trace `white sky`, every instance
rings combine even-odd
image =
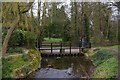
[[[37,16],[38,3],[37,2],[38,2],[38,0],[35,0],[35,2],[34,2],[34,9],[33,9],[34,16]],[[61,0],[61,2],[65,2],[60,6],[61,7],[62,5],[67,5],[70,6],[70,0]],[[42,6],[43,6],[43,3]],[[59,0],[60,1],[60,0]],[[42,15],[42,14],[41,15]]]
[[[65,11],[69,13],[70,11],[70,0],[59,0],[60,1],[58,2],[63,2],[65,3],[61,3],[63,4],[59,6],[65,5],[63,6],[67,5],[67,8],[64,8],[67,10]],[[34,5],[34,9],[33,10],[34,16],[37,16],[37,11],[38,7],[37,9],[38,5],[38,2],[37,4],[38,0],[35,0]],[[112,7],[112,16],[116,16],[118,14],[117,7],[113,6]],[[42,2],[45,1],[49,2],[50,1],[52,0],[50,0],[42,0]],[[106,1],[111,1],[112,2],[113,1],[114,3],[115,0],[103,0]],[[55,0],[53,0],[51,1],[54,1],[55,3]],[[97,1],[99,0],[95,0],[93,1]],[[40,5],[43,6],[43,5],[44,4]],[[83,0],[78,0],[81,1]],[[42,11],[40,12],[42,13]],[[42,16],[42,14],[40,15]],[[69,14],[68,16],[70,16]],[[57,0],[56,0],[57,1],[59,1]],[[87,0],[85,0],[85,1],[86,1]],[[89,1],[90,1],[91,0],[89,0]],[[117,0],[118,1],[120,0]]]

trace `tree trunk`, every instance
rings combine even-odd
[[[5,54],[7,51],[8,42],[13,31],[18,24],[20,19],[20,14],[22,14],[28,12],[32,6],[32,5],[34,1],[29,3],[27,4],[29,5],[27,5],[25,10],[21,11],[20,8],[19,4],[16,6],[18,6],[18,10],[16,11],[17,13],[17,17],[16,17],[11,25],[9,30],[8,31],[6,36],[5,37],[2,47],[2,54]]]
[[[41,9],[41,4],[40,0],[37,1],[39,1],[38,4],[38,10],[37,17],[38,15],[37,26],[36,30],[37,38],[37,48],[40,48],[40,40],[39,42],[40,36],[40,21]]]
[[[15,28],[19,21],[19,17],[17,17],[13,22],[11,25],[9,30],[8,31],[3,43],[2,48],[2,54],[5,54],[7,50],[8,42],[12,33],[12,32]]]

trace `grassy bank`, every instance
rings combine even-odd
[[[27,76],[29,73],[37,69],[38,68],[40,68],[40,60],[41,58],[39,52],[33,49],[30,49],[27,54],[19,54],[9,55],[2,57],[2,66],[3,64],[2,71],[3,72],[2,75],[3,73],[2,77],[5,78],[19,78]]]
[[[2,54],[2,50],[1,52],[2,48],[2,43],[0,41],[0,80],[2,77],[2,58],[1,60]],[[1,36],[0,35],[0,37],[1,37]]]
[[[22,66],[27,64],[31,61],[30,60],[27,55],[18,55],[17,57],[17,55],[13,57],[12,56],[10,57],[3,57],[2,62],[3,68],[2,69],[3,73],[2,77],[4,78],[7,77],[7,78],[11,77],[13,70],[17,68],[22,67]]]
[[[115,78],[117,73],[118,68],[118,64],[117,53],[114,53],[110,51],[105,48],[97,48],[89,51],[89,55],[93,61],[94,65],[95,63],[96,68],[92,76],[92,78]]]
[[[120,49],[120,45],[115,45],[113,46],[101,47],[103,49],[114,49],[119,50]]]

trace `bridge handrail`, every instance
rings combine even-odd
[[[53,53],[53,50],[60,50],[60,53],[62,53],[63,49],[69,49],[70,51],[70,55],[71,53],[71,49],[76,49],[76,47],[71,47],[73,46],[71,42],[58,42],[56,43],[51,43],[47,44],[49,43],[45,44],[41,43],[41,45],[39,49],[40,50],[51,50],[51,53]],[[43,46],[50,46],[50,48],[43,48]],[[78,48],[77,46],[77,50],[79,47],[79,54],[80,52],[80,48],[81,50],[80,45]],[[61,46],[56,48],[55,49],[56,46]],[[66,47],[67,46],[69,47]]]

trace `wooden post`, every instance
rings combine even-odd
[[[63,50],[62,48],[62,44],[63,45],[61,41],[61,45],[60,52],[61,54]]]
[[[79,45],[79,54],[80,52],[80,43]]]
[[[83,55],[84,51],[84,47],[82,47],[82,51],[81,51]]]
[[[60,49],[60,53],[62,53],[62,41],[60,44],[61,48]]]
[[[52,42],[51,44],[51,54],[52,52]]]
[[[71,53],[71,41],[70,43],[70,55]]]
[[[39,44],[39,43],[37,39],[37,46],[39,49],[40,52],[40,48],[43,47],[41,45],[43,44]]]

